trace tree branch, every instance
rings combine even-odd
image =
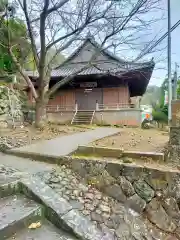
[[[34,38],[31,24],[28,13],[27,6],[27,1],[25,0],[23,0],[23,5],[22,5],[20,0],[18,0],[19,3],[21,7],[24,12],[25,17],[28,30],[31,44],[31,46],[34,58],[37,69],[39,64],[39,59],[36,47],[35,39]]]
[[[70,33],[65,35],[61,37],[60,37],[53,42],[46,46],[48,47],[46,49],[48,50],[56,44],[61,41],[71,36],[76,33],[81,29],[79,28],[77,29],[76,29]]]
[[[9,52],[11,56],[13,61],[17,68],[20,73],[25,80],[27,84],[31,90],[34,98],[37,99],[38,97],[38,96],[35,89],[33,84],[29,77],[25,74],[22,67],[21,66],[21,65],[16,58],[12,50],[12,49],[15,45],[9,48]]]
[[[45,69],[46,51],[46,41],[45,28],[45,24],[47,16],[47,13],[49,5],[49,0],[46,0],[44,5],[43,10],[40,16],[40,39],[41,49],[40,53],[39,68],[39,86],[40,87],[39,92],[42,92],[44,89],[44,84],[43,80],[45,79]]]
[[[76,76],[83,71],[88,69],[88,68],[93,64],[89,63],[88,64],[74,73],[69,76],[68,76],[64,78],[63,79],[63,80],[58,82],[50,89],[49,90],[47,93],[47,96],[48,98],[53,94],[62,86],[69,82]]]
[[[47,93],[48,97],[56,91],[62,86],[70,81],[78,74],[83,71],[87,69],[94,64],[91,63],[96,59],[96,58],[101,50],[100,48],[99,50],[92,55],[91,59],[87,65],[74,73],[71,75],[66,77],[62,80],[55,84]],[[113,36],[114,35],[123,30],[128,23],[134,15],[134,13],[135,15],[140,8],[141,8],[142,0],[139,0],[137,4],[133,7],[128,16],[125,18],[117,29],[112,28],[111,34],[110,32],[104,39],[101,45],[101,49],[103,47],[107,40]]]
[[[75,35],[75,36],[71,38],[68,42],[56,51],[56,55],[55,53],[54,55],[50,61],[49,61],[48,65],[47,70],[50,68],[51,64],[58,54],[69,47],[72,43],[72,42],[76,40],[77,35]]]
[[[55,4],[52,8],[48,9],[47,14],[48,15],[55,11],[56,11],[69,1],[70,0],[61,0],[59,3]]]
[[[50,88],[47,94],[48,98],[49,97],[54,93],[62,86],[69,82],[78,74],[85,70],[89,69],[89,67],[94,66],[93,62],[99,54],[101,51],[101,49],[105,43],[105,40],[101,45],[99,49],[98,50],[96,49],[92,55],[90,60],[89,63],[85,64],[87,65],[78,70],[74,73],[71,75],[66,77],[61,81],[57,82],[51,89]]]

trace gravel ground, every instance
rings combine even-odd
[[[149,129],[145,130],[138,128],[123,128],[121,133],[120,133],[116,135],[99,140],[90,144],[90,145],[102,147],[121,148],[125,150],[138,151],[160,152],[162,152],[169,139],[168,133],[159,130],[153,129]]]
[[[62,136],[72,134],[78,132],[83,132],[89,129],[83,126],[81,127],[58,125],[53,124],[49,124],[44,127],[45,128],[39,129],[37,129],[30,125],[29,126],[17,127],[16,129],[8,128],[0,128],[0,144],[2,143],[6,143],[11,147],[19,147],[33,143],[35,143],[41,140],[47,140],[55,138],[59,136]]]

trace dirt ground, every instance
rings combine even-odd
[[[88,128],[84,126],[79,127],[77,126],[67,126],[63,125],[47,124],[44,128],[40,129],[37,129],[30,125],[22,127],[17,127],[16,129],[8,128],[4,128],[0,127],[0,139],[1,141],[5,141],[14,147],[18,147],[29,144],[39,142],[37,141],[43,140],[47,140],[60,136],[72,134],[78,132],[83,132],[88,130]]]
[[[168,133],[167,132],[163,132],[159,130],[155,129],[147,129],[147,130],[131,128],[123,128],[121,133],[120,133],[116,135],[99,140],[95,142],[91,143],[91,145],[96,146],[102,147],[121,148],[125,150],[138,151],[158,152],[162,152],[169,139]]]

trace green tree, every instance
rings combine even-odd
[[[27,30],[25,25],[20,19],[14,18],[7,20],[5,18],[1,18],[0,21],[0,34],[1,38],[0,51],[0,71],[1,75],[8,74],[16,73],[17,72],[17,68],[13,61],[8,48],[9,43],[10,41],[13,46],[13,50],[12,48],[13,53],[22,65],[22,67],[29,57],[31,51],[30,44],[28,41],[27,34]]]
[[[0,0],[0,16],[4,15],[6,7],[8,1],[6,0]]]
[[[165,91],[168,91],[168,78],[165,78],[165,79],[162,84],[160,88],[160,95],[159,104],[162,109],[164,105],[165,95]]]
[[[154,104],[153,109],[153,119],[159,123],[167,123],[168,121],[168,105],[166,104],[164,104],[165,96],[165,91],[168,91],[168,78],[165,78],[160,88],[160,93],[159,102],[158,104]]]
[[[180,76],[178,77],[177,88],[177,98],[180,99]]]

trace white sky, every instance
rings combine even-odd
[[[152,77],[150,81],[150,85],[155,85],[160,86],[162,83],[167,74],[167,38],[165,38],[162,42],[162,43],[157,46],[155,50],[160,50],[146,56],[142,59],[140,61],[146,60],[150,60],[153,56],[156,64]],[[167,0],[160,0],[160,4],[159,5],[160,9],[154,13],[150,15],[147,14],[146,18],[151,20],[153,16],[155,19],[162,16],[162,12],[164,15],[164,19],[157,22],[152,26],[152,34],[148,36],[143,36],[143,37],[142,41],[146,42],[147,41],[152,40],[154,36],[158,34],[157,40],[158,39],[163,35],[163,34],[167,32],[168,23],[167,20]],[[172,74],[175,68],[175,62],[176,62],[180,65],[180,24],[172,33]],[[180,0],[171,0],[171,23],[172,27],[179,19],[180,21]],[[138,54],[140,52],[128,50],[126,51],[121,51],[121,49],[118,53],[118,56],[122,58],[131,60],[135,58]],[[180,74],[180,67],[179,69],[179,76]]]
[[[156,63],[156,66],[151,79],[150,82],[151,85],[156,85],[160,86],[164,79],[167,74],[167,38],[156,48],[161,49],[161,50],[145,57],[145,58],[140,61],[149,59],[150,60],[153,56]],[[153,39],[153,35],[154,37],[158,32],[158,38],[162,36],[163,34],[167,32],[167,0],[160,0],[160,7],[162,8],[155,12],[153,16],[151,15],[147,15],[147,19],[152,19],[152,17],[156,18],[161,16],[163,11],[165,19],[164,20],[160,20],[157,22],[152,26],[152,31],[153,29],[151,36],[146,36],[148,37],[142,40],[144,40]],[[180,25],[179,27],[175,29],[172,33],[172,73],[174,70],[175,62],[176,62],[180,65]],[[180,21],[180,0],[171,0],[171,9],[172,27],[179,19]],[[119,57],[127,59],[127,57],[131,58],[131,59],[136,57],[137,55],[137,51],[136,53],[131,51],[131,50],[126,51],[128,52],[124,52],[122,51],[118,53]],[[180,74],[180,67],[179,69],[179,76]]]
[[[160,86],[162,82],[167,74],[167,37],[159,46],[162,50],[161,52],[157,52],[153,54],[155,58],[156,66],[155,70],[151,79],[150,84],[156,85]],[[175,62],[176,62],[180,65],[180,24],[172,33],[172,72],[174,71],[175,67]],[[180,0],[171,0],[171,25],[173,26],[176,22],[180,20]],[[164,9],[164,11],[166,15],[166,19],[159,22],[157,27],[162,26],[163,33],[167,32],[167,4],[167,0],[162,0],[162,5]],[[179,76],[180,74],[180,67],[179,69]],[[160,34],[160,36],[162,35],[164,34]],[[156,30],[156,26],[155,29],[153,30]]]

